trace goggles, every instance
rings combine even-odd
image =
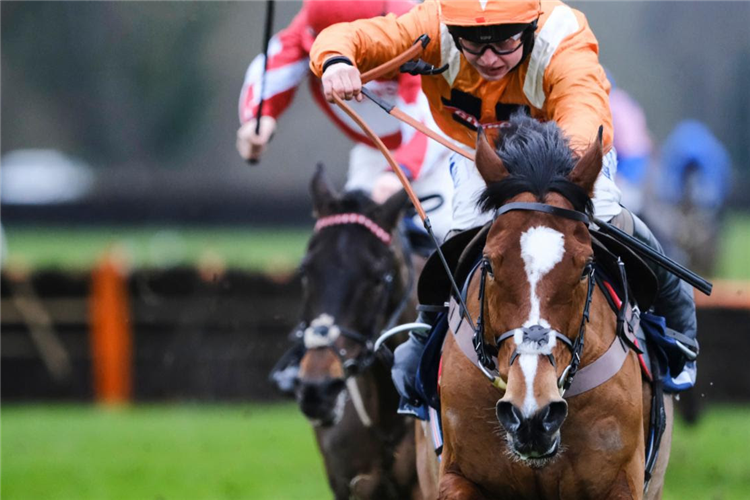
[[[504,40],[490,43],[480,43],[467,40],[459,36],[457,39],[461,49],[467,53],[477,56],[482,56],[488,49],[499,56],[507,55],[515,52],[522,47],[524,42],[523,37],[524,32],[520,32]]]

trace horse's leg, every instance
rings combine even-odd
[[[407,496],[412,500],[424,500],[419,490],[418,467],[418,453],[415,433],[422,433],[414,424],[413,419],[409,417],[404,419],[403,425],[407,428],[401,441],[396,447],[394,451],[394,463],[392,467],[392,474],[400,493],[400,498],[406,498]]]
[[[487,498],[480,490],[477,485],[468,480],[458,472],[446,471],[440,479],[439,486],[439,493],[438,500],[487,500]]]
[[[417,471],[421,493],[420,497],[413,497],[414,499],[421,498],[425,500],[433,500],[437,498],[438,494],[437,490],[439,478],[439,463],[433,447],[432,441],[428,434],[427,423],[419,420],[415,419],[414,426],[415,439],[417,463]]]

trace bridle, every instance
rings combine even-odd
[[[331,348],[342,363],[345,380],[360,374],[369,368],[378,357],[389,354],[388,350],[376,350],[375,345],[380,333],[391,329],[397,322],[408,304],[415,279],[415,271],[409,257],[408,240],[405,236],[401,238],[406,248],[403,249],[408,275],[401,298],[378,335],[366,335],[357,331],[335,324],[332,317],[330,322],[301,322],[292,334],[294,338],[302,340],[306,349],[323,348]],[[367,229],[393,253],[391,234],[363,214],[353,213],[332,215],[318,219],[315,226],[316,233],[326,228],[342,225],[359,225]],[[382,279],[386,287],[381,297],[381,303],[376,305],[377,310],[384,310],[394,290],[395,274],[393,269],[386,272]],[[335,341],[342,336],[360,345],[362,349],[358,356],[354,358],[347,357],[347,349],[335,347]]]
[[[356,381],[356,376],[366,372],[378,358],[389,366],[392,354],[388,349],[378,349],[377,338],[384,332],[392,329],[407,306],[409,301],[415,278],[415,272],[409,256],[410,250],[407,237],[402,236],[403,248],[408,274],[407,282],[398,304],[391,313],[380,334],[369,336],[334,323],[334,319],[330,316],[324,320],[318,318],[309,324],[304,321],[300,323],[292,334],[293,338],[302,341],[306,350],[313,349],[328,348],[336,355],[342,365],[345,383],[357,415],[364,426],[371,429],[383,441],[387,443],[392,440],[373,426],[373,422],[369,415]],[[356,224],[366,228],[393,253],[392,235],[363,214],[338,214],[318,219],[315,228],[315,232],[334,226]],[[377,305],[377,310],[385,310],[394,288],[395,276],[394,270],[389,270],[383,277],[385,289],[381,297],[381,303]],[[347,349],[334,346],[340,335],[362,346],[360,353],[354,358],[348,357]]]
[[[547,343],[551,329],[540,324],[509,330],[496,338],[494,345],[487,345],[484,335],[485,286],[487,275],[492,275],[491,263],[487,257],[483,257],[468,277],[467,284],[477,267],[481,269],[479,294],[480,310],[477,319],[472,342],[482,371],[492,382],[493,386],[504,390],[508,383],[502,379],[490,353],[496,355],[502,343],[506,340],[513,337],[520,331],[524,342],[534,342],[541,347]],[[587,278],[587,293],[577,336],[574,341],[557,331],[553,331],[555,335],[571,352],[571,360],[558,380],[558,388],[562,397],[572,383],[580,365],[584,346],[586,325],[589,321],[589,314],[595,283],[595,267],[589,263],[586,274]],[[512,211],[537,211],[588,224],[590,218],[582,212],[565,209],[542,203],[516,202],[504,205],[496,210],[493,221],[503,214]],[[511,355],[510,366],[514,363],[519,354],[517,347]],[[550,353],[546,355],[552,365],[556,369],[556,363],[553,355]]]

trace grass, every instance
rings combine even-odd
[[[112,411],[88,407],[61,407],[35,406],[12,408],[4,407],[2,413],[2,498],[6,500],[79,500],[136,499],[140,500],[241,499],[273,500],[327,498],[329,495],[311,429],[292,406],[205,407],[201,406],[136,407]]]
[[[248,228],[243,227],[231,228],[133,227],[129,228],[113,227],[93,228],[12,227],[6,228],[8,247],[8,261],[22,263],[31,268],[57,268],[81,270],[89,269],[107,250],[115,246],[124,251],[129,262],[135,267],[165,267],[182,264],[191,264],[218,259],[229,267],[256,270],[285,272],[295,267],[303,256],[312,229],[288,227],[270,229]]]
[[[681,421],[676,422],[669,467],[667,471],[665,500],[699,499],[712,500],[738,500],[750,498],[750,408],[722,408],[707,412],[696,426],[687,426]]]
[[[83,270],[88,269],[109,248],[115,245],[124,250],[134,267],[165,267],[178,264],[191,264],[218,259],[229,267],[268,272],[287,272],[296,266],[304,254],[311,227],[285,227],[266,229],[242,227],[230,228],[133,227],[129,228],[111,227],[98,228],[82,227],[11,227],[6,228],[9,256],[8,263],[21,262],[32,268],[59,268]],[[739,279],[750,279],[750,254],[746,251],[750,246],[750,214],[730,212],[725,222],[719,248],[719,257],[716,276],[710,278]]]
[[[2,498],[8,500],[45,500],[172,499],[246,499],[261,500],[326,499],[331,498],[311,430],[293,404],[276,405],[218,406],[139,406],[117,410],[105,410],[89,406],[5,406],[2,410]],[[750,494],[750,407],[712,407],[703,416],[696,427],[677,423],[665,496],[666,500],[705,499],[720,500],[747,499]]]
[[[717,265],[717,278],[750,280],[750,254],[748,250],[750,246],[750,214],[735,213],[727,217],[720,242],[719,251],[719,259]]]

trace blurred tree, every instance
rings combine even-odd
[[[48,120],[54,123],[65,123],[65,130],[46,130],[52,137],[40,138],[50,148],[72,143],[82,150],[78,153],[95,163],[176,165],[181,151],[186,151],[200,129],[201,118],[210,90],[205,76],[201,70],[200,50],[220,11],[203,2],[2,2],[3,130],[29,119],[28,113],[57,115],[58,120]],[[14,135],[3,133],[3,151],[19,147],[40,147],[39,142],[28,144],[30,138],[25,134]],[[31,121],[45,121],[43,117]]]

